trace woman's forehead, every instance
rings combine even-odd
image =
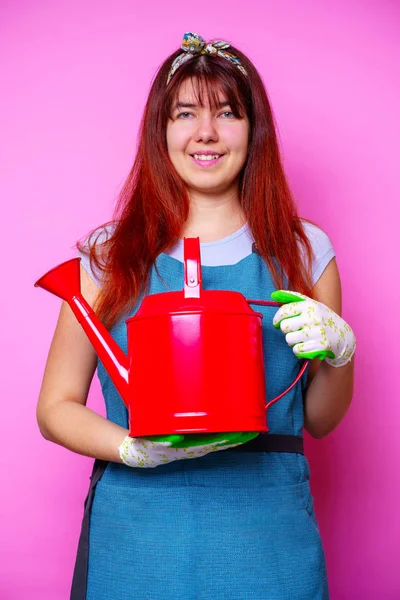
[[[211,94],[210,91],[211,85],[208,86],[205,82],[200,80],[197,78],[187,78],[180,85],[175,95],[175,102],[178,103],[207,105],[225,102],[227,100],[221,86],[213,84]]]

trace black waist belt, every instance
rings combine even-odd
[[[225,450],[225,452],[231,451],[232,452],[284,452],[304,454],[304,447],[303,438],[301,437],[290,435],[273,434],[265,433],[260,433],[257,437],[239,446]]]

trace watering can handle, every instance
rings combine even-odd
[[[286,390],[274,398],[266,404],[266,411],[275,403],[290,391],[297,383],[301,378],[311,360],[304,360],[300,370],[296,378]],[[271,301],[253,300],[247,300],[249,304],[263,305],[280,307],[283,303]]]
[[[200,298],[202,289],[201,280],[201,269],[200,246],[200,238],[184,238],[184,298]]]

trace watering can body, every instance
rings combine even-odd
[[[127,320],[128,357],[122,352],[80,293],[79,259],[72,259],[46,273],[35,285],[44,288],[67,301],[87,334],[128,409],[130,433],[133,437],[178,433],[182,434],[233,431],[267,431],[267,408],[293,387],[303,370],[289,388],[266,405],[266,389],[263,354],[262,315],[251,308],[248,303],[279,306],[277,302],[249,301],[239,292],[202,289],[199,238],[184,239],[184,285],[183,290],[145,296],[136,314]]]
[[[146,297],[136,315],[127,321],[130,368],[130,403],[133,409],[131,416],[131,430],[134,435],[162,434],[167,432],[188,433],[231,431],[266,431],[265,396],[266,392],[263,360],[261,315],[253,311],[240,293],[221,291],[202,291],[198,298],[186,297],[183,291],[159,294]]]

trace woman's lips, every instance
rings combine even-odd
[[[195,159],[194,156],[190,156],[193,162],[201,167],[209,167],[215,165],[221,161],[225,155],[220,155],[217,159],[205,160],[203,160]]]

